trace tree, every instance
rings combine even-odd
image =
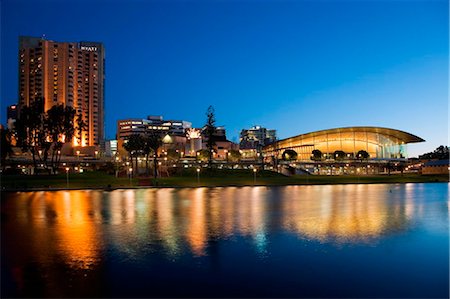
[[[37,166],[37,161],[36,156],[39,152],[40,147],[45,138],[43,125],[44,111],[44,100],[41,98],[33,100],[30,106],[23,106],[19,112],[18,118],[15,125],[18,146],[21,147],[22,151],[31,153],[34,167],[35,169]]]
[[[47,171],[55,173],[60,160],[62,146],[67,142],[71,142],[74,134],[74,122],[75,110],[71,107],[62,105],[54,105],[46,112],[44,112],[44,98],[35,99],[29,106],[23,106],[19,114],[19,117],[16,122],[17,145],[21,147],[24,152],[31,152],[35,169],[38,161]]]
[[[211,151],[210,151],[206,149],[202,149],[202,150],[197,151],[196,155],[198,160],[203,161],[209,161],[209,156]]]
[[[358,151],[356,156],[358,157],[356,158],[362,161],[363,160],[367,160],[370,156],[370,155],[367,151],[363,150],[359,150],[361,151]]]
[[[212,162],[213,152],[215,144],[214,135],[216,130],[215,121],[215,112],[213,107],[209,106],[206,113],[207,119],[205,126],[205,133],[207,141],[206,142],[206,148],[208,151],[208,168],[212,168]]]
[[[47,158],[50,150],[51,158],[50,165],[54,174],[59,165],[61,155],[61,151],[64,143],[72,141],[75,132],[74,125],[75,110],[69,106],[64,107],[62,104],[53,106],[47,111],[45,118],[44,125],[47,130],[46,134],[47,136],[44,148],[45,165],[47,162]]]
[[[154,174],[154,180],[156,180],[157,176],[157,154],[159,149],[163,144],[163,142],[164,132],[163,132],[159,130],[150,130],[147,134],[146,138],[145,139],[145,147],[149,149],[153,152],[153,160],[154,168],[153,166]]]
[[[13,153],[11,141],[11,131],[7,129],[1,128],[0,129],[0,151],[1,161],[3,172],[5,169],[6,158],[9,156]]]
[[[242,155],[241,154],[239,150],[229,150],[228,155],[228,160],[232,162],[239,162],[241,158]]]
[[[319,161],[322,160],[322,152],[320,150],[316,149],[312,151],[312,153],[311,160],[315,161]]]
[[[76,133],[78,141],[78,145],[81,146],[82,146],[82,132],[85,130],[87,130],[87,125],[84,121],[81,113],[79,113],[76,117]]]
[[[293,151],[295,150],[288,149],[284,151],[282,155],[282,159],[286,161],[290,161],[297,160],[297,152]]]
[[[172,148],[167,150],[167,159],[171,161],[178,161],[180,157],[180,154],[178,150],[174,149],[173,150]]]
[[[450,155],[449,154],[449,147],[447,146],[441,145],[432,152],[426,153],[422,155],[419,156],[419,159],[430,159],[448,160]]]
[[[142,152],[144,148],[144,142],[145,144],[144,138],[142,135],[138,134],[132,134],[124,145],[125,150],[127,150],[129,154],[131,162],[131,166],[133,166],[133,157],[135,158],[136,164],[135,168],[135,172],[137,172],[138,163],[137,159],[138,157]]]
[[[336,150],[334,153],[334,159],[337,160],[342,160],[344,159],[346,155],[344,151],[340,150]]]

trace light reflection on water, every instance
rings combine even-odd
[[[256,256],[261,259],[270,259],[269,245],[273,236],[286,234],[302,239],[330,245],[375,244],[379,241],[417,228],[448,232],[448,184],[443,195],[427,196],[434,190],[419,184],[400,185],[362,185],[259,187],[118,190],[110,192],[88,191],[34,192],[8,194],[2,205],[2,233],[8,233],[2,240],[2,258],[6,255],[11,265],[19,267],[31,260],[39,264],[51,266],[55,263],[63,263],[72,269],[94,270],[106,261],[107,252],[111,252],[123,262],[142,262],[155,254],[163,254],[168,258],[176,260],[187,255],[198,258],[212,255],[208,249],[211,243],[220,240],[232,242],[238,238],[249,238]],[[439,205],[430,203],[430,198]]]

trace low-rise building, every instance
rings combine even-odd
[[[186,140],[186,130],[192,127],[192,123],[187,121],[179,120],[164,120],[162,116],[148,116],[147,119],[136,119],[138,118],[131,119],[119,120],[117,128],[117,147],[120,155],[126,155],[127,153],[123,146],[127,141],[131,135],[138,134],[144,135],[154,130],[162,131],[167,137],[164,138],[164,142],[163,151],[172,148],[183,151],[185,150]]]
[[[449,160],[435,160],[433,161],[429,161],[425,163],[422,167],[422,173],[423,175],[444,174],[449,174]]]

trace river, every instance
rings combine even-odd
[[[2,193],[1,208],[1,297],[449,297],[449,183],[423,184],[325,185],[313,186],[138,189],[107,191],[78,190],[67,191]]]

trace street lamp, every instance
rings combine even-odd
[[[77,156],[77,160],[79,160],[79,156],[80,152],[78,149],[76,152]]]
[[[253,168],[254,178],[254,184],[256,184],[256,177],[257,169],[255,168]]]
[[[196,169],[197,173],[197,182],[199,185],[199,178],[200,172],[200,168],[198,168]]]
[[[96,160],[97,159],[98,151],[95,151],[94,153],[95,155]]]
[[[67,167],[65,168],[66,172],[66,178],[67,188],[69,188],[69,167]]]
[[[119,169],[118,165],[119,157],[115,157],[116,164],[116,168],[115,173],[116,178],[118,178],[118,173]]]
[[[132,174],[133,168],[129,168],[129,173],[130,187],[132,184]]]

